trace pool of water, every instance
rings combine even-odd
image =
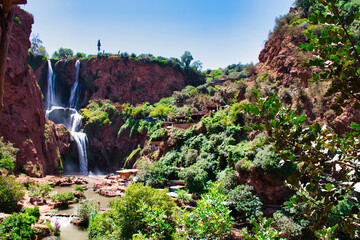
[[[51,220],[53,227],[57,220],[60,224],[61,235],[60,238],[62,240],[83,240],[87,239],[87,230],[76,226],[70,223],[71,218],[67,217],[52,217]],[[115,198],[109,198],[102,196],[98,194],[93,191],[94,182],[96,182],[97,178],[104,178],[102,177],[84,177],[89,183],[87,184],[88,188],[84,193],[87,199],[92,199],[100,203],[100,208],[105,209],[109,208],[108,206],[109,202]],[[70,204],[68,209],[60,210],[55,213],[75,214],[77,210],[78,203]],[[69,191],[73,191],[76,185],[64,187],[55,187],[53,191],[60,193]]]

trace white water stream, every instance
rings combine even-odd
[[[86,134],[81,131],[81,116],[76,109],[79,101],[80,95],[79,80],[80,62],[81,61],[77,60],[75,65],[76,71],[76,78],[74,83],[71,88],[71,92],[67,107],[65,108],[57,103],[55,76],[54,72],[52,68],[50,60],[48,60],[48,75],[47,79],[48,83],[47,94],[47,108],[46,115],[47,119],[54,121],[56,123],[61,123],[65,125],[70,132],[73,140],[74,140],[77,146],[79,158],[80,174],[86,175],[88,173],[87,152],[86,148],[87,142],[87,138]]]

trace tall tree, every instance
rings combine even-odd
[[[185,67],[189,67],[190,64],[193,59],[193,57],[189,51],[185,51],[183,55],[181,57],[181,61],[184,66]]]
[[[8,43],[12,25],[13,21],[14,12],[13,11],[13,6],[19,4],[25,4],[28,2],[25,0],[0,0],[0,54],[1,52],[0,59],[0,121],[2,116],[3,104],[4,85],[6,66],[6,62],[8,50]]]
[[[31,41],[31,46],[30,51],[35,55],[49,56],[45,48],[42,44],[43,43],[41,39],[39,38],[39,34],[35,34],[37,35],[33,35]]]

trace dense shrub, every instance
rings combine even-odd
[[[295,168],[294,164],[290,162],[281,161],[281,159],[272,151],[271,150],[271,146],[268,145],[256,153],[253,163],[256,168],[260,170],[266,172],[264,173],[273,178],[286,177],[290,175],[294,172]]]
[[[14,170],[16,159],[16,155],[19,150],[19,149],[14,147],[12,143],[9,142],[9,143],[4,142],[3,137],[0,137],[0,169],[3,168],[11,172]]]
[[[63,193],[58,193],[52,196],[51,195],[51,200],[55,202],[58,201],[62,203],[62,207],[65,208],[67,208],[69,204],[70,201],[74,199],[74,196],[72,192],[67,192]]]
[[[114,200],[110,205],[113,210],[107,213],[98,215],[91,221],[89,231],[89,239],[95,239],[99,237],[111,239],[116,235],[117,235],[116,239],[131,239],[133,235],[140,232],[148,237],[155,233],[156,239],[170,239],[174,231],[174,223],[172,217],[175,204],[166,193],[166,190],[157,190],[139,183],[135,183],[130,185],[126,190],[123,196]],[[102,225],[109,226],[109,229],[96,225]]]
[[[90,101],[90,102],[86,108],[81,109],[81,112],[80,110],[82,116],[85,120],[85,125],[90,124],[97,124],[101,127],[105,125],[110,125],[112,124],[111,119],[113,116],[117,116],[121,113],[115,108],[117,107],[113,106],[109,100],[103,100],[101,101]]]
[[[220,192],[221,192],[226,195],[233,189],[236,187],[237,183],[236,171],[228,168],[218,174],[218,178],[217,182],[220,184],[218,185]]]
[[[33,239],[36,235],[37,231],[30,226],[37,222],[40,216],[40,212],[38,207],[34,207],[33,209],[26,209],[21,213],[16,213],[4,219],[4,220],[0,225],[0,238],[6,240],[12,240]]]
[[[24,196],[23,187],[21,184],[17,183],[13,177],[0,176],[0,212],[3,212],[10,213],[14,211],[18,201],[20,201],[23,197]]]
[[[80,218],[88,224],[97,214],[98,212],[98,202],[94,200],[84,200],[80,202],[78,207],[77,208],[77,213],[79,217]]]
[[[206,184],[208,180],[208,175],[206,171],[205,170],[194,165],[191,166],[187,168],[186,168],[179,173],[179,178],[184,180],[187,188],[188,188],[190,192],[200,194],[204,193],[206,189]]]
[[[259,197],[253,193],[253,189],[254,190],[252,186],[244,185],[240,185],[235,188],[229,192],[229,197],[228,202],[229,200],[229,206],[234,208],[236,210],[237,216],[238,216],[244,221],[250,222],[253,219],[255,219],[261,215],[262,213],[261,214],[262,203]]]
[[[150,165],[145,166],[139,173],[138,176],[138,180],[142,182],[144,182],[152,187],[157,188],[162,188],[166,186],[167,185],[167,181],[170,180],[178,179],[178,171],[176,167],[172,165],[167,165],[162,162],[158,162]]]
[[[215,186],[210,189],[209,193],[202,195],[202,199],[198,201],[198,206],[192,212],[182,211],[180,215],[177,220],[181,230],[177,232],[177,239],[192,239],[196,240],[205,239],[225,239],[229,235],[232,222],[232,219],[230,215],[230,211],[227,206],[223,205],[227,197],[221,193],[216,189],[219,188]]]

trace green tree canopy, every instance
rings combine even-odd
[[[35,34],[37,35],[32,35],[31,43],[31,47],[29,51],[33,53],[35,55],[49,56],[45,48],[42,44],[43,44],[42,40],[39,38],[39,34]]]
[[[191,62],[193,59],[193,57],[189,51],[185,51],[183,55],[181,56],[181,60],[182,64],[186,67],[189,67]]]
[[[61,59],[65,59],[73,57],[73,53],[74,54],[72,50],[68,48],[66,48],[60,47],[58,51],[55,51],[52,57],[52,58]]]

